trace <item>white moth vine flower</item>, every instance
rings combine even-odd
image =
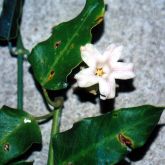
[[[79,87],[88,87],[92,86],[96,84],[99,84],[100,98],[104,100],[106,99],[110,99],[115,97],[116,86],[115,79],[121,79],[125,80],[126,79],[130,79],[135,77],[135,75],[133,71],[133,64],[131,63],[116,62],[120,59],[121,54],[123,46],[117,46],[113,44],[109,45],[103,55],[100,54],[97,50],[92,44],[85,44],[87,45],[80,47],[81,53],[81,57],[84,62],[88,65],[88,68],[83,69],[78,73],[75,76],[75,78]]]

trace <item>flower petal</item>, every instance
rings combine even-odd
[[[131,63],[126,63],[118,62],[113,66],[112,67],[113,73],[112,73],[115,79],[121,79],[125,80],[126,79],[130,79],[135,77],[135,75],[133,71],[133,64]]]
[[[91,67],[95,67],[97,59],[97,56],[100,56],[100,54],[95,47],[91,44],[86,44],[85,46],[81,46],[80,51],[81,49],[81,57],[84,62],[89,66]]]
[[[106,56],[110,57],[109,58],[109,62],[111,63],[116,62],[118,61],[120,57],[122,52],[123,46],[118,46],[114,44],[110,44],[112,45],[109,45],[103,55]]]
[[[114,98],[115,96],[115,90],[116,86],[115,84],[115,80],[112,75],[108,80],[104,79],[100,79],[99,83],[99,87],[100,93],[101,94],[100,97],[102,100]]]
[[[97,75],[96,77],[93,73],[93,72],[94,71],[89,68],[85,69],[84,69],[80,71],[80,72],[76,74],[74,78],[77,80],[77,83],[79,87],[89,87],[93,85],[98,83],[98,80]]]

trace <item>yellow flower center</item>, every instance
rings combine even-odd
[[[95,75],[98,76],[103,76],[104,73],[103,68],[96,68],[96,70]]]

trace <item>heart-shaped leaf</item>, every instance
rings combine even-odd
[[[103,20],[104,12],[104,0],[87,0],[86,4],[82,12],[77,17],[70,21],[62,23],[59,25],[53,28],[52,34],[49,39],[45,41],[38,44],[32,51],[28,58],[28,59],[32,66],[34,74],[36,78],[41,85],[47,89],[56,90],[64,88],[67,86],[66,81],[68,75],[72,70],[74,68],[82,61],[80,55],[80,46],[84,45],[89,42],[91,42],[91,28],[95,26]]]
[[[39,127],[37,123],[32,116],[23,111],[17,110],[4,106],[0,109],[0,164],[5,164],[12,160],[12,159],[17,157],[21,155],[27,151],[31,146],[34,143],[41,143],[41,133]]]
[[[18,36],[17,35],[19,28],[19,20],[22,13],[23,4],[24,0],[4,0],[2,14],[1,12],[0,21],[0,39],[9,40],[14,39]]]
[[[78,164],[85,165],[89,164],[94,165],[113,165],[117,163],[125,157],[129,150],[142,146],[146,141],[159,120],[162,112],[164,108],[160,107],[156,107],[148,105],[143,106],[130,108],[124,108],[98,117],[88,118],[78,123],[74,124],[73,128],[65,132],[54,135],[53,140],[54,155],[55,159],[55,164],[62,165],[66,165],[71,164],[76,165]]]

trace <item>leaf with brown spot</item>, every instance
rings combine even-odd
[[[104,4],[104,0],[87,0],[84,8],[82,12],[75,18],[67,22],[62,23],[57,26],[53,28],[51,36],[47,40],[40,43],[36,45],[33,49],[31,53],[28,57],[29,62],[31,63],[34,74],[37,80],[45,89],[56,90],[66,88],[67,77],[72,71],[72,70],[82,62],[80,55],[80,48],[81,46],[91,42],[92,37],[91,34],[91,29],[103,20],[104,12],[105,5]],[[51,70],[55,70],[57,76],[51,76],[50,74]]]
[[[53,140],[54,155],[55,159],[55,164],[62,165],[67,165],[68,162],[71,162],[76,165],[85,165],[89,164],[94,165],[113,165],[121,161],[131,150],[135,148],[140,147],[146,142],[150,135],[152,131],[158,122],[163,111],[164,107],[157,107],[146,105],[145,106],[126,108],[114,111],[98,117],[88,118],[74,124],[73,128],[65,132],[54,135]]]
[[[38,124],[32,116],[27,113],[23,111],[18,110],[3,106],[0,110],[0,165],[2,165],[6,164],[10,161],[10,165],[12,165],[11,161],[25,153],[32,145],[34,143],[41,143],[41,133]],[[25,119],[28,119],[32,122],[28,123],[25,123]],[[23,163],[23,162],[18,162],[20,163],[14,163],[17,164],[23,165]],[[33,164],[31,163],[24,163],[25,164]]]

